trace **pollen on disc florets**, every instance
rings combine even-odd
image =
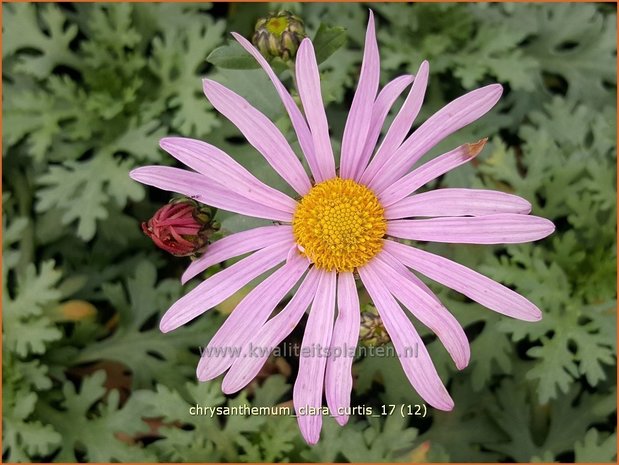
[[[293,218],[293,230],[296,242],[304,255],[318,267],[330,271],[348,272],[367,263],[382,249],[384,236],[387,228],[383,209],[376,196],[370,189],[349,179],[334,178],[315,185],[299,202]]]

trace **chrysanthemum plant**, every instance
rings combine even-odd
[[[477,272],[417,247],[415,241],[474,244],[524,243],[541,239],[555,231],[551,221],[530,215],[531,203],[517,196],[492,190],[446,188],[415,194],[422,186],[478,156],[487,141],[468,142],[427,162],[416,165],[439,141],[488,113],[502,96],[502,85],[494,84],[469,92],[443,107],[409,135],[423,101],[428,82],[429,64],[423,61],[416,74],[398,77],[379,90],[380,62],[372,12],[370,12],[359,80],[344,129],[338,166],[332,147],[314,47],[307,37],[300,42],[295,61],[296,88],[301,102],[300,109],[261,53],[238,33],[232,35],[266,72],[285,106],[309,169],[308,173],[280,130],[248,101],[215,81],[204,79],[203,90],[213,107],[230,120],[296,194],[293,198],[265,184],[221,150],[205,142],[181,137],[162,138],[161,147],[190,169],[148,165],[131,171],[131,177],[142,183],[186,196],[197,202],[244,215],[271,220],[274,224],[229,235],[210,244],[204,254],[192,262],[182,277],[183,284],[211,266],[244,254],[251,254],[210,277],[171,306],[160,322],[161,332],[172,331],[213,308],[261,275],[278,268],[258,285],[236,307],[202,353],[197,370],[199,381],[211,380],[225,373],[222,388],[227,395],[241,390],[256,376],[272,349],[285,339],[309,310],[292,399],[302,435],[309,444],[318,442],[322,424],[323,387],[329,411],[341,426],[347,422],[352,384],[351,366],[355,355],[345,348],[356,347],[360,324],[359,288],[363,286],[376,307],[411,384],[428,404],[439,410],[452,410],[453,402],[407,312],[436,333],[458,369],[465,369],[470,359],[469,342],[460,324],[415,273],[425,276],[456,291],[494,311],[516,319],[534,322],[543,317],[536,305],[510,289]],[[383,127],[390,108],[410,85],[407,97],[388,128]],[[294,295],[278,313],[273,312],[295,287]]]

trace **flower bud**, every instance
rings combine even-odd
[[[143,222],[141,226],[144,233],[151,238],[158,247],[175,256],[195,256],[205,251],[211,235],[220,228],[212,219],[213,213],[210,207],[199,204],[191,199],[181,198],[170,202],[158,210],[148,222]]]
[[[359,343],[367,347],[373,347],[382,346],[390,342],[390,338],[376,309],[372,304],[366,304],[361,311],[361,315]]]
[[[267,59],[276,57],[280,57],[284,60],[289,60],[294,57],[301,42],[306,35],[303,22],[299,17],[287,11],[281,11],[277,13],[271,13],[267,17],[259,19],[255,26],[255,32],[252,38],[253,43]]]

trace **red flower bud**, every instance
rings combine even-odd
[[[158,247],[175,256],[191,256],[203,253],[208,244],[208,239],[217,228],[213,223],[209,208],[201,206],[189,199],[183,199],[169,203],[160,208],[148,222],[143,222],[141,226],[144,233],[151,238]]]

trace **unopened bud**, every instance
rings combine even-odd
[[[295,56],[301,41],[306,36],[303,21],[297,16],[287,11],[281,11],[277,13],[271,13],[266,17],[258,20],[255,27],[255,32],[252,38],[254,44],[267,59],[277,57],[279,57],[284,60],[290,60]]]
[[[200,204],[191,199],[181,198],[172,201],[159,209],[149,221],[142,223],[142,229],[145,234],[150,237],[158,247],[175,256],[196,256],[205,251],[211,236],[220,228],[213,220],[212,208]]]
[[[382,346],[390,342],[390,338],[376,309],[372,304],[366,304],[361,311],[361,316],[359,340],[360,344],[369,347],[373,347]]]

